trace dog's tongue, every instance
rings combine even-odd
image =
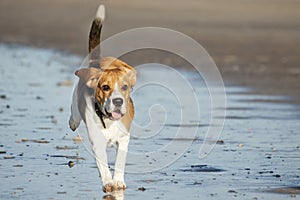
[[[112,112],[112,115],[113,119],[120,119],[121,117],[121,113],[117,112]]]

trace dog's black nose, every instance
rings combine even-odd
[[[112,100],[113,104],[116,106],[122,106],[123,102],[123,99],[121,98],[116,98]]]

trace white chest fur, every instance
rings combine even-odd
[[[106,128],[101,130],[106,138],[110,144],[123,140],[126,138],[130,139],[129,138],[130,133],[127,131],[125,127],[120,120],[116,121],[112,121],[108,119],[104,119],[104,122],[106,126]]]
[[[127,130],[123,124],[121,120],[119,120],[113,121],[107,118],[104,118],[103,121],[105,125],[106,128],[104,128],[103,124],[100,119],[98,115],[94,114],[93,119],[95,124],[96,122],[98,129],[99,132],[102,132],[98,134],[103,134],[103,136],[107,139],[108,143],[112,144],[122,140],[127,139],[129,140],[130,133]]]

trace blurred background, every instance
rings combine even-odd
[[[54,48],[83,56],[87,54],[88,31],[92,20],[99,4],[105,4],[107,13],[103,31],[103,39],[125,30],[138,27],[155,26],[170,28],[186,34],[199,42],[213,58],[222,74],[226,84],[255,87],[257,93],[287,95],[293,97],[292,102],[300,103],[300,19],[300,1],[296,0],[189,0],[182,1],[176,0],[154,0],[150,1],[132,0],[128,1],[116,0],[29,0],[0,0],[0,43],[15,43],[46,48]]]

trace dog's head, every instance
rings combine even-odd
[[[102,112],[108,116],[112,120],[118,120],[125,114],[127,110],[127,106],[130,100],[130,92],[136,81],[136,72],[134,68],[123,62],[115,58],[108,57],[103,59],[100,63],[101,69],[93,68],[91,67],[78,70],[75,74],[82,80],[83,80],[88,87],[95,89],[95,99],[100,108]]]

